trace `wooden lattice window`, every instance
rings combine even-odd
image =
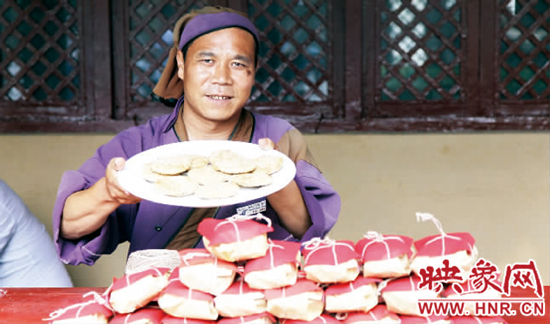
[[[375,107],[366,107],[369,117],[418,116],[420,110],[429,115],[471,115],[472,110],[465,107],[471,97],[470,89],[472,85],[467,77],[468,64],[476,65],[467,57],[472,54],[468,49],[466,37],[473,37],[477,39],[476,35],[467,35],[467,22],[465,18],[467,10],[466,1],[455,0],[430,1],[426,0],[389,0],[387,1],[378,1],[380,11],[376,13],[380,32],[377,40],[378,48],[376,60],[376,72],[377,78],[374,103]]]
[[[129,57],[130,75],[130,90],[129,97],[132,102],[149,102],[151,99],[150,95],[162,72],[169,52],[173,45],[173,37],[172,30],[177,19],[190,10],[205,6],[203,2],[199,1],[194,2],[179,0],[166,2],[151,0],[130,0],[128,6],[128,25],[130,45]]]
[[[518,101],[539,102],[549,103],[550,95],[550,1],[532,1],[518,0],[506,1],[500,0],[498,9],[500,17],[498,35],[500,42],[498,49],[498,100],[502,102]]]
[[[385,6],[381,8],[381,21],[380,70],[381,81],[380,96],[382,101],[401,100],[407,101],[414,100],[441,100],[452,101],[464,99],[462,74],[460,57],[464,57],[461,37],[464,33],[463,4],[452,0],[437,2],[432,1],[429,8],[427,0],[419,0],[406,4],[399,1],[387,1]]]
[[[258,29],[261,40],[259,67],[253,91],[247,107],[254,111],[283,117],[305,132],[388,131],[449,131],[511,129],[546,130],[550,128],[550,3],[545,0],[174,0],[0,0],[0,131],[116,131],[144,122],[151,117],[167,113],[172,109],[151,100],[150,94],[164,67],[172,44],[172,29],[177,19],[185,12],[208,5],[221,5],[247,12]]]
[[[82,73],[81,54],[82,42],[80,20],[80,8],[75,0],[67,1],[17,1],[12,3],[4,2],[0,5],[0,41],[2,45],[0,49],[0,76],[1,80],[0,95],[4,102],[4,107],[13,108],[12,102],[22,103],[17,109],[19,114],[26,114],[32,111],[30,107],[54,105],[61,108],[57,111],[61,114],[68,114],[68,110],[78,107],[82,101],[81,80]]]
[[[256,76],[256,84],[251,96],[251,101],[260,103],[271,102],[327,102],[329,97],[329,66],[330,40],[327,29],[329,25],[328,10],[328,1],[305,1],[295,0],[286,2],[276,1],[249,1],[248,10],[251,19],[259,30],[261,41],[259,57],[261,64]]]
[[[247,13],[258,29],[260,40],[259,67],[256,77],[256,81],[248,105],[252,109],[281,116],[294,115],[317,120],[320,116],[329,117],[333,116],[332,98],[332,55],[330,1],[323,0],[307,1],[298,0],[278,1],[271,0],[249,1],[238,4],[223,1],[145,0],[125,0],[114,4],[114,33],[115,67],[129,66],[129,69],[114,68],[115,84],[126,85],[115,93],[115,117],[120,118],[132,118],[140,122],[152,116],[168,112],[166,108],[151,100],[150,93],[160,76],[173,43],[172,28],[179,17],[190,10],[208,5],[227,5]]]

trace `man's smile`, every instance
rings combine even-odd
[[[209,98],[215,100],[228,100],[234,98],[230,96],[216,95],[205,95]]]

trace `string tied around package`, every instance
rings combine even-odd
[[[270,259],[270,265],[272,269],[275,268],[275,263],[274,265],[275,258],[273,254],[273,248],[285,249],[284,248],[284,247],[280,245],[275,244],[270,238],[267,239],[268,243],[268,251]]]
[[[126,264],[125,273],[130,274],[141,272],[148,269],[157,268],[168,268],[172,270],[180,265],[180,260],[178,251],[165,249],[146,249],[132,252],[129,256]]]
[[[346,312],[344,313],[336,313],[334,317],[338,320],[341,321],[345,320],[348,316],[348,313]]]
[[[443,230],[443,228],[441,222],[431,214],[429,213],[420,212],[416,212],[416,218],[418,222],[431,221],[435,224],[436,228],[438,229],[442,236],[447,236],[447,235]]]
[[[339,246],[347,248],[355,253],[355,247],[346,243],[331,239],[327,236],[323,237],[325,238],[315,237],[307,241],[302,243],[303,249],[311,251],[306,255],[304,260],[304,264],[307,265],[311,256],[313,255],[319,250],[326,248],[332,248],[331,254],[333,259],[334,265],[340,264],[337,251],[336,253],[336,246]],[[357,264],[357,268],[359,272],[360,270],[359,261]]]
[[[334,245],[336,244],[336,240],[331,239],[327,236],[323,237],[325,238],[315,237],[307,241],[302,243],[303,248],[309,250],[315,250],[325,245]]]
[[[390,282],[399,278],[388,278],[379,283],[377,287],[377,296],[380,296],[382,291],[388,284]]]
[[[362,236],[365,238],[373,240],[377,242],[381,242],[384,241],[384,238],[382,234],[376,231],[368,231]]]
[[[106,299],[101,296],[101,295],[94,291],[91,291],[86,293],[81,297],[86,298],[91,295],[93,298],[87,301],[67,306],[67,307],[56,310],[50,313],[48,318],[42,319],[44,321],[51,321],[57,319],[68,311],[77,308],[81,310],[85,307],[96,303],[104,306],[113,312],[114,312],[113,308],[110,305]]]
[[[235,233],[237,237],[237,241],[240,242],[241,240],[240,233],[238,228],[236,224],[236,222],[246,220],[262,220],[266,222],[268,227],[272,227],[272,224],[271,219],[267,218],[269,217],[264,216],[260,213],[252,215],[244,215],[236,214],[227,218],[226,219],[215,226],[214,231],[218,230],[218,227],[225,224],[232,224],[235,230]]]
[[[203,258],[203,257],[216,259],[215,260],[215,264],[217,262],[217,258],[215,258],[212,254],[204,252],[189,252],[191,253],[187,253],[181,257],[181,261],[186,265],[189,265],[189,260],[199,257]]]
[[[272,227],[272,223],[271,219],[259,213],[252,215],[246,215],[236,214],[225,219],[225,221],[232,222],[246,220],[262,220],[266,222],[267,226]],[[216,229],[219,225],[219,223],[217,227],[216,225]]]
[[[444,232],[441,222],[431,214],[428,213],[416,212],[417,221],[432,221],[436,226],[440,233],[440,237],[435,237],[427,242],[427,245],[435,242],[441,240],[444,246],[441,250],[441,256],[445,255],[445,240],[448,239],[448,240],[461,241],[462,238],[454,235],[450,235]],[[477,259],[478,252],[476,246],[473,246],[468,243],[471,249],[473,254]]]

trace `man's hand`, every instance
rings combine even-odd
[[[262,138],[260,139],[259,139],[258,143],[261,149],[266,150],[277,150],[277,147],[275,143],[269,138]]]
[[[66,199],[61,222],[61,236],[67,239],[78,239],[95,231],[101,227],[107,220],[108,216],[122,204],[134,204],[140,202],[141,198],[136,197],[126,191],[120,186],[116,173],[124,168],[125,162],[123,158],[118,157],[111,159],[107,166],[105,176],[88,189],[75,192]]]
[[[311,219],[304,201],[298,186],[296,182],[293,179],[286,187],[268,196],[267,198],[270,204],[276,212],[282,225],[296,238],[301,238],[312,224]],[[277,148],[276,144],[269,138],[263,138],[258,141],[259,146],[264,150],[276,150]]]
[[[140,202],[142,199],[135,196],[131,194],[120,186],[117,176],[117,172],[123,170],[125,165],[125,161],[122,157],[118,157],[110,160],[109,164],[107,165],[106,172],[106,176],[105,187],[108,194],[111,198],[113,202],[120,204],[134,204]]]

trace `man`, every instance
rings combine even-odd
[[[182,17],[176,24],[174,32],[174,45],[162,76],[154,90],[155,95],[166,102],[177,101],[172,114],[151,119],[147,124],[123,131],[102,147],[77,171],[67,171],[62,178],[53,214],[54,238],[62,261],[72,264],[93,264],[101,254],[111,253],[119,243],[130,240],[130,252],[155,248],[179,249],[200,246],[200,236],[196,230],[198,223],[206,217],[225,218],[258,206],[266,206],[262,213],[272,220],[274,230],[269,236],[274,239],[287,240],[304,240],[325,235],[335,223],[340,209],[341,199],[313,163],[303,136],[286,121],[269,116],[253,114],[243,108],[250,96],[257,66],[259,42],[255,26],[242,14],[223,7],[207,7]],[[136,154],[160,145],[190,140],[229,140],[256,143],[266,149],[278,149],[296,162],[297,176],[285,188],[264,198],[231,206],[198,209],[163,205],[140,199],[126,192],[117,182],[116,172],[123,169],[125,160]]]
[[[16,192],[12,190],[6,182],[0,179],[0,287],[72,287],[72,282],[63,264],[58,260],[52,240],[42,223],[30,211]]]

